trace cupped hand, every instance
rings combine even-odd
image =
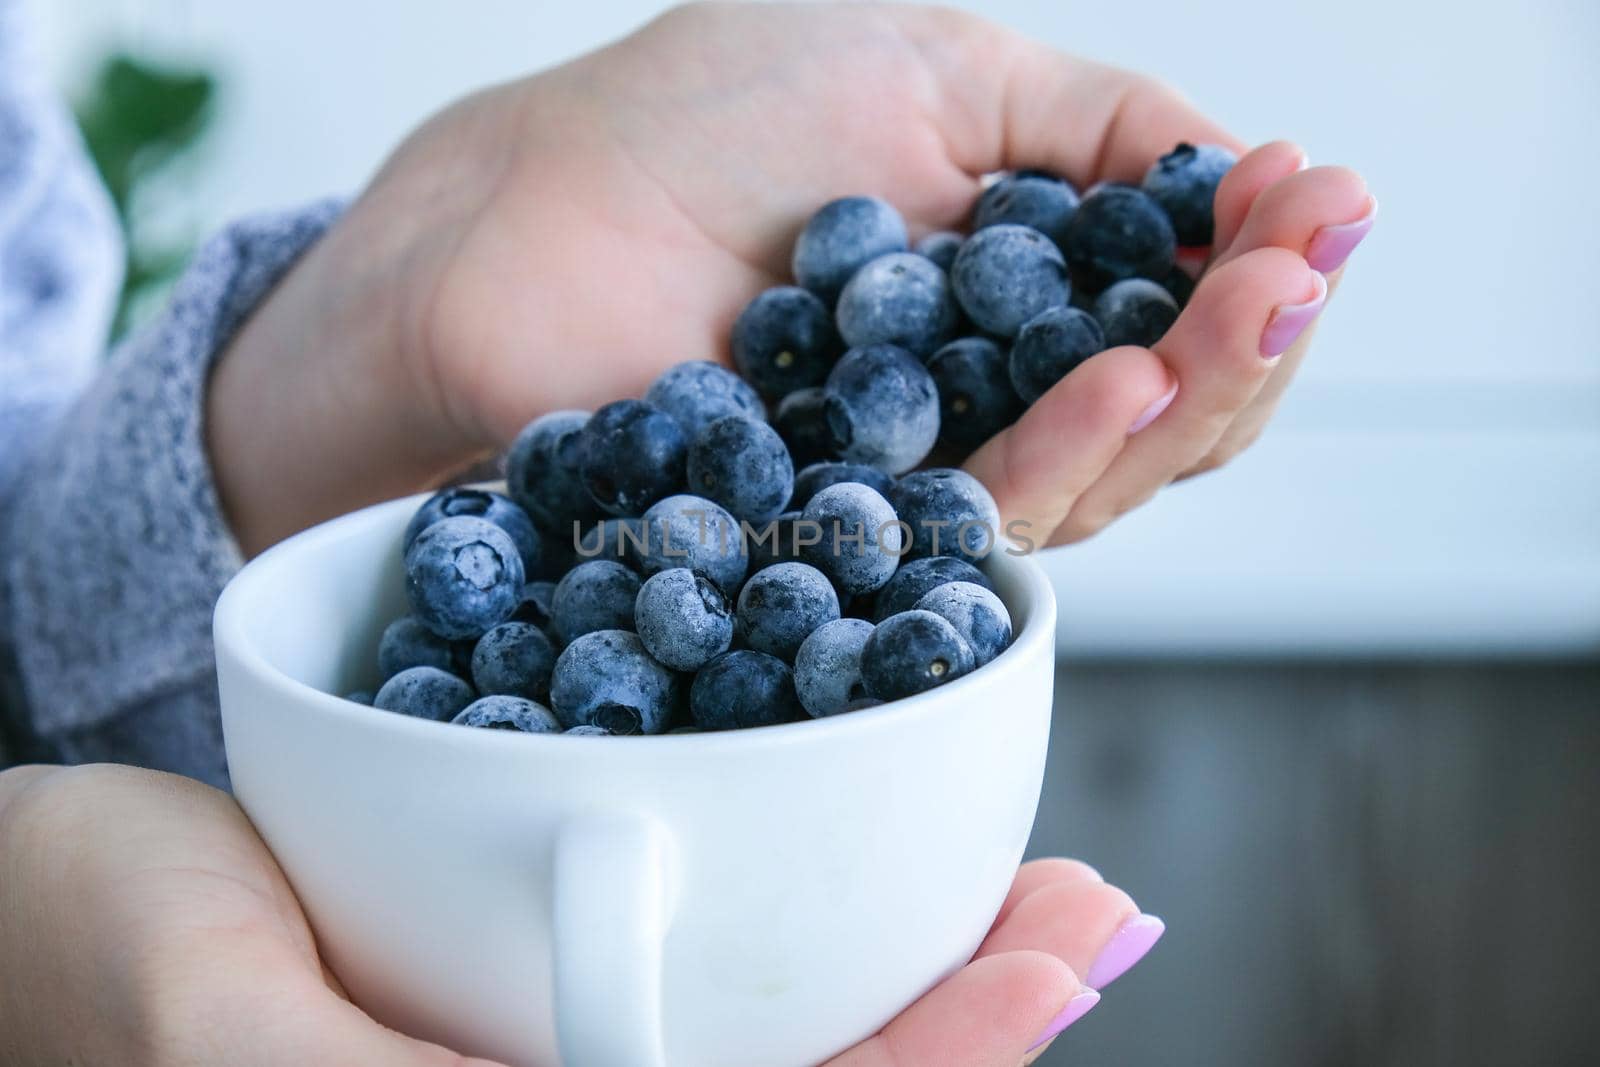
[[[234,351],[217,372],[212,403],[252,413],[215,420],[212,441],[226,500],[249,549],[337,511],[412,489],[505,443],[536,414],[639,394],[660,369],[687,359],[727,358],[729,329],[740,308],[761,288],[787,281],[788,250],[805,217],[828,198],[865,192],[890,199],[918,233],[963,224],[986,172],[1009,167],[1049,167],[1083,187],[1100,179],[1133,180],[1179,140],[1244,147],[1159,82],[1062,54],[967,13],[913,6],[712,4],[676,9],[618,43],[551,71],[480,94],[439,115],[400,148],[349,214],[254,319]],[[1086,537],[1175,478],[1223,463],[1257,436],[1304,353],[1310,321],[1336,278],[1340,228],[1366,218],[1374,206],[1359,175],[1338,167],[1307,168],[1297,147],[1275,142],[1245,155],[1217,193],[1217,242],[1195,295],[1178,322],[1154,349],[1115,348],[1086,362],[968,462],[996,495],[1005,519],[1027,521],[1038,544]],[[317,399],[274,422],[261,406],[303,364]],[[336,350],[366,347],[377,359],[338,361]],[[316,431],[319,411],[334,428],[335,441]]]
[[[315,940],[288,883],[235,802],[217,790],[177,776],[114,766],[67,768],[22,767],[0,774],[0,1062],[104,1064],[137,1067],[225,1064],[236,1067],[313,1063],[335,1067],[495,1067],[384,1028],[351,1003],[319,957]],[[971,963],[916,1002],[877,1035],[830,1062],[837,1067],[1014,1067],[1099,999],[1085,983],[1104,985],[1136,961],[1160,933],[1159,921],[1141,916],[1131,900],[1084,864],[1046,859],[1023,866],[990,933]]]

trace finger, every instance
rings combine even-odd
[[[1033,892],[1048,885],[1084,881],[1100,882],[1104,880],[1099,872],[1089,865],[1078,860],[1062,858],[1045,858],[1024,863],[1021,867],[991,927],[999,926],[1017,905]]]
[[[1138,959],[1127,959],[1129,944],[1119,933],[1137,920],[1132,929],[1154,936],[1136,946],[1141,958],[1164,928],[1154,916],[1143,916],[1134,901],[1120,888],[1101,882],[1074,881],[1043,886],[1023,900],[1004,921],[996,926],[978,949],[975,959],[1026,949],[1048,952],[1065,963],[1093,989],[1121,974]]]
[[[1119,455],[1131,429],[1172,391],[1174,381],[1158,356],[1145,348],[1121,347],[1094,355],[1056,384],[1015,423],[981,446],[967,461],[964,468],[985,484],[996,499],[1007,535],[1031,540],[1036,544],[1048,538],[1082,494],[1102,476]]]
[[[1326,296],[1326,282],[1300,256],[1281,249],[1262,247],[1206,274],[1182,315],[1154,349],[1177,378],[1177,397],[1150,425],[1131,437],[1100,478],[1079,495],[1051,541],[1056,544],[1082,540],[1145,500],[1207,454],[1268,379],[1280,354],[1318,313]]]
[[[1220,181],[1214,200],[1214,248],[1225,249],[1231,245],[1257,197],[1273,184],[1307,167],[1308,160],[1302,147],[1286,141],[1274,141],[1248,152]]]
[[[1056,957],[1037,951],[1018,951],[974,961],[918,1000],[878,1034],[831,1061],[825,1067],[1015,1067],[1030,1050],[1084,1014],[1098,1002],[1099,994],[1083,988],[1069,968]]]
[[[1221,144],[1242,155],[1245,146],[1164,84],[1146,76],[1070,56],[973,15],[947,9],[902,7],[889,9],[889,15],[917,49],[934,77],[937,104],[933,112],[954,161],[971,175],[1003,168],[1030,166],[1055,170],[1082,186],[1101,179],[1137,181],[1159,156],[1181,141]]]
[[[1315,269],[1327,272],[1337,268],[1372,227],[1377,205],[1360,174],[1344,167],[1316,167],[1284,177],[1257,195],[1235,237],[1218,255],[1213,266],[1221,266],[1258,248],[1275,247],[1298,253]]]
[[[376,1022],[358,1008],[326,991],[308,1009],[285,1018],[293,1021],[270,1031],[271,1045],[257,1062],[263,1066],[287,1063],[315,1063],[329,1067],[366,1067],[375,1063],[389,1067],[504,1067],[491,1061],[463,1056],[437,1045],[409,1038]]]

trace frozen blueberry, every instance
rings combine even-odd
[[[600,508],[613,515],[630,516],[637,515],[654,502],[683,488],[688,438],[675,418],[653,405],[637,400],[620,400],[601,407],[590,418],[579,438],[581,473],[585,486]]]
[[[598,516],[600,511],[581,480],[579,437],[590,416],[586,411],[565,410],[550,413],[536,419],[523,429],[507,452],[507,493],[535,520],[559,539],[570,540],[570,525]]]
[[[549,709],[532,700],[510,695],[489,695],[479,699],[468,706],[452,719],[453,724],[480,728],[529,733],[562,733],[560,723]]]
[[[980,197],[974,211],[973,226],[975,230],[999,224],[1016,224],[1030,227],[1043,233],[1059,246],[1063,243],[1067,226],[1080,203],[1076,192],[1064,179],[1038,171],[1026,171],[1003,176],[986,188]]]
[[[369,690],[357,690],[346,694],[344,699],[354,703],[370,706],[374,704],[375,698],[375,694]]]
[[[1129,277],[1163,278],[1175,264],[1176,240],[1172,225],[1162,207],[1140,189],[1109,184],[1083,199],[1068,228],[1064,249],[1075,279],[1080,279],[1094,292]]]
[[[807,540],[800,536],[802,517],[800,511],[788,511],[767,523],[753,525],[746,523],[742,530],[751,573],[782,562],[802,561]]]
[[[471,678],[478,692],[483,695],[506,695],[541,701],[547,700],[550,680],[557,652],[549,637],[538,627],[526,622],[508,621],[490,630],[478,641],[471,658]]]
[[[1011,349],[1008,372],[1015,391],[1026,404],[1033,404],[1067,374],[1089,358],[1108,347],[1100,325],[1093,315],[1074,307],[1062,307],[1049,310],[1032,319],[1023,327]]]
[[[772,422],[789,449],[793,463],[803,465],[817,462],[831,457],[833,453],[832,437],[825,416],[825,392],[819,385],[793,391],[782,399],[775,410]]]
[[[844,707],[843,711],[850,712],[868,709],[884,705],[884,701],[875,697],[863,696],[852,700]]]
[[[710,423],[725,416],[736,415],[764,422],[766,414],[761,398],[749,384],[724,367],[708,361],[692,361],[675,365],[661,374],[646,392],[644,399],[674,417],[691,440]]]
[[[1143,278],[1130,278],[1113,284],[1100,294],[1095,301],[1094,315],[1104,334],[1105,346],[1134,345],[1149,347],[1157,342],[1177,319],[1180,309],[1178,303],[1162,284]]]
[[[695,671],[730,646],[734,629],[734,619],[726,598],[715,584],[685,568],[674,568],[659,572],[644,582],[636,598],[635,609],[636,629],[645,648],[657,661],[675,670]]]
[[[442,722],[452,719],[475,699],[476,695],[471,686],[460,678],[438,668],[422,666],[410,668],[397,674],[384,683],[374,699],[374,708]]]
[[[626,566],[609,560],[592,560],[576,566],[557,584],[552,601],[553,624],[562,642],[569,644],[582,635],[599,630],[631,630],[633,626],[633,607],[642,582],[640,577]]]
[[[1017,420],[1025,408],[1010,380],[1008,354],[993,341],[983,337],[968,337],[951,342],[934,353],[927,364],[940,398],[940,443],[964,453],[971,451]]]
[[[855,348],[878,343],[896,344],[923,359],[951,337],[959,321],[959,312],[946,273],[932,261],[915,253],[903,252],[882,256],[862,266],[841,292],[836,309],[837,324],[845,343]]]
[[[986,588],[993,588],[987,576],[971,563],[958,557],[942,555],[906,561],[876,597],[874,617],[878,622],[892,615],[912,609],[926,593],[940,585],[954,581],[972,582]]]
[[[972,561],[982,560],[995,548],[1001,535],[999,514],[995,500],[982,483],[964,471],[948,468],[933,468],[905,475],[895,485],[887,499],[898,516],[911,530],[907,554],[909,558],[943,555],[957,556]]]
[[[879,256],[908,250],[908,237],[905,223],[893,206],[875,197],[854,196],[835,200],[825,205],[813,215],[799,235],[792,257],[792,271],[799,284],[831,305],[857,270]]]
[[[961,234],[950,231],[936,231],[928,234],[916,243],[915,252],[932,261],[944,271],[949,272],[964,240]]]
[[[954,294],[970,319],[981,329],[1004,338],[1014,337],[1023,324],[1047,309],[1068,304],[1071,288],[1063,254],[1049,238],[1030,227],[1002,223],[976,232],[964,243],[951,271]]]
[[[549,635],[551,631],[553,596],[557,584],[549,581],[534,581],[525,583],[518,605],[508,621],[515,621],[529,623],[538,627]]]
[[[1004,604],[993,591],[974,583],[958,581],[944,584],[928,592],[916,604],[916,610],[931,611],[949,622],[973,651],[975,666],[982,666],[992,660],[1010,645],[1013,630],[1010,615]]]
[[[876,466],[895,476],[918,465],[932,448],[938,436],[939,410],[937,389],[923,364],[904,349],[888,344],[877,344],[849,351],[832,370],[824,387],[827,395],[825,412],[836,453],[844,460]]]
[[[720,504],[737,519],[760,524],[775,517],[785,509],[793,489],[794,469],[787,447],[777,431],[767,424],[736,415],[720,418],[704,427],[688,451],[687,478],[690,491]]]
[[[841,482],[816,492],[802,512],[801,533],[816,537],[816,542],[805,549],[805,559],[828,577],[842,592],[853,596],[870,593],[884,586],[894,574],[907,543],[907,532],[887,498],[869,486],[856,482]]]
[[[886,618],[876,626],[864,645],[861,656],[861,673],[867,694],[888,701],[911,696],[958,678],[974,669],[974,655],[967,643],[949,622],[933,612],[913,609]]]
[[[1161,157],[1145,175],[1141,188],[1169,215],[1178,243],[1187,246],[1207,246],[1213,241],[1213,206],[1217,188],[1222,178],[1237,161],[1237,156],[1219,145],[1179,143],[1173,151]]]
[[[820,490],[845,482],[859,482],[886,496],[895,480],[879,469],[865,464],[833,461],[815,463],[803,469],[796,475],[794,490],[791,500],[791,508],[802,509]]]
[[[616,734],[662,733],[667,727],[679,696],[677,677],[649,655],[636,633],[611,628],[584,634],[567,647],[558,658],[553,675],[551,693],[552,706],[564,727],[590,725],[602,727]]]
[[[540,566],[540,536],[528,514],[509,498],[500,494],[471,488],[458,487],[444,490],[430,498],[413,516],[404,534],[403,545],[407,549],[423,530],[444,518],[463,515],[480,517],[497,525],[510,536],[522,558],[525,573],[536,573]]]
[[[406,589],[412,611],[429,629],[448,639],[475,638],[512,615],[520,598],[524,577],[523,561],[512,538],[499,526],[483,518],[462,515],[443,519],[422,530],[405,554]]]
[[[861,651],[874,628],[872,623],[857,618],[842,618],[822,625],[806,638],[796,656],[794,671],[795,688],[800,702],[812,717],[821,717],[845,711],[852,700],[865,695],[860,672]]]
[[[737,627],[739,636],[747,647],[791,662],[806,637],[820,625],[840,617],[839,598],[826,576],[814,567],[798,562],[786,562],[767,567],[755,573],[744,585],[737,602]]]
[[[378,657],[381,678],[387,679],[411,667],[428,666],[465,675],[470,655],[470,643],[450,640],[439,636],[414,616],[406,615],[389,624],[380,639]]]
[[[690,689],[690,712],[694,726],[703,731],[738,729],[771,725],[800,720],[805,714],[795,693],[792,674],[788,665],[772,655],[753,650],[736,650],[719,655],[698,672]]]
[[[591,725],[579,725],[563,731],[567,736],[615,736],[612,731],[603,727]]]
[[[819,385],[844,349],[830,310],[816,295],[798,287],[784,286],[765,290],[740,313],[732,333],[732,354],[739,373],[766,398],[775,399],[802,388]]]
[[[608,560],[621,563],[635,570],[641,569],[647,535],[643,520],[639,518],[614,517],[600,521],[587,529],[580,529],[575,545],[576,563],[591,560]]]
[[[682,567],[708,578],[730,596],[737,591],[747,572],[748,564],[740,523],[717,503],[701,497],[681,493],[659,501],[644,514],[646,545],[641,560],[642,573],[649,577],[664,570]]]

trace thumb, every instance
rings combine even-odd
[[[273,1031],[274,1049],[256,1054],[260,1057],[250,1062],[263,1066],[287,1063],[314,1063],[328,1067],[370,1067],[376,1063],[389,1067],[506,1067],[498,1062],[465,1056],[434,1044],[413,1039],[378,1023],[360,1009],[327,990],[317,1000],[315,1008],[302,1014],[296,1023]]]

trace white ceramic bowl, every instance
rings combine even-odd
[[[376,642],[385,623],[405,611],[399,541],[420,496],[359,511],[298,535],[257,558],[230,583],[215,612],[215,638],[227,754],[235,794],[287,873],[311,920],[324,956],[357,1003],[386,1025],[520,1067],[806,1067],[866,1037],[972,955],[1001,903],[1031,831],[1044,768],[1052,691],[1055,609],[1051,586],[1034,560],[996,553],[986,568],[1017,623],[1014,646],[979,671],[918,697],[828,719],[738,732],[613,739],[513,734],[425,721],[349,703],[334,694],[374,683]]]

